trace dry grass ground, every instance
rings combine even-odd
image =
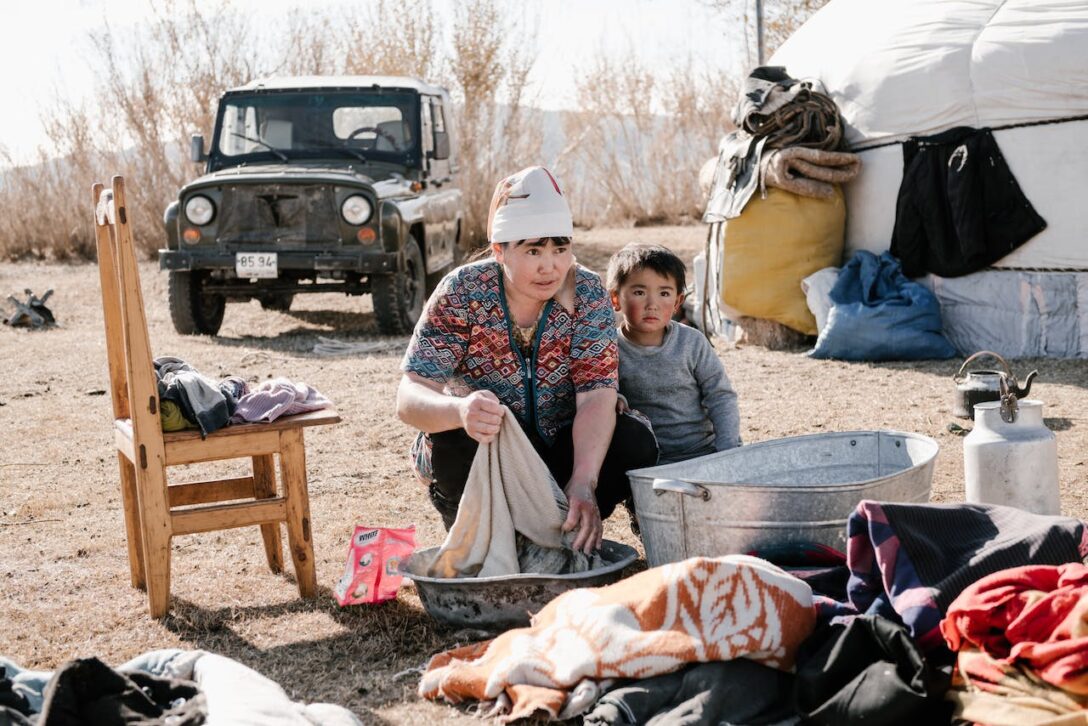
[[[0,264],[0,294],[56,288],[51,304],[62,327],[42,333],[0,328],[0,652],[26,667],[53,668],[72,657],[95,655],[114,665],[146,650],[165,647],[204,648],[236,658],[279,682],[294,699],[341,703],[369,723],[469,721],[455,710],[417,700],[414,678],[392,678],[462,637],[436,628],[423,612],[412,588],[405,587],[395,603],[341,610],[331,596],[353,525],[417,526],[420,547],[441,543],[441,522],[410,474],[406,455],[413,433],[395,418],[393,404],[399,354],[320,358],[310,352],[319,335],[350,341],[373,340],[375,324],[368,299],[321,296],[299,299],[290,314],[265,312],[255,303],[229,305],[221,336],[191,339],[174,334],[166,304],[166,277],[150,262],[141,268],[152,342],[156,354],[178,354],[212,377],[236,373],[255,381],[278,374],[313,384],[336,402],[344,423],[307,432],[311,503],[320,598],[300,602],[292,579],[268,574],[257,528],[178,538],[173,545],[173,614],[161,622],[148,618],[144,594],[130,587],[111,433],[105,349],[95,266]],[[748,442],[810,432],[878,428],[916,431],[936,438],[942,446],[934,479],[934,501],[962,501],[962,440],[948,433],[956,361],[915,364],[853,364],[813,361],[799,354],[751,348],[726,349],[718,348],[739,393],[744,439]],[[1088,454],[1088,362],[1043,360],[1014,362],[1014,371],[1041,370],[1035,393],[1046,402],[1048,422],[1057,431],[1065,514],[1088,517],[1084,484]],[[581,262],[601,271],[609,254],[630,240],[663,241],[690,259],[703,243],[704,227],[664,228],[580,232],[575,245]],[[607,524],[607,537],[634,542],[621,512]]]

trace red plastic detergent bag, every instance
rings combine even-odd
[[[411,555],[415,547],[415,525],[405,528],[373,528],[361,526],[356,527],[349,546],[346,568],[334,591],[337,602],[342,606],[357,604],[372,604],[394,599],[403,579],[398,570],[400,563]]]

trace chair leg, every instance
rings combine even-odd
[[[150,613],[153,618],[163,618],[169,610],[171,557],[171,523],[166,489],[165,468],[162,462],[152,460],[146,469],[135,467],[139,501],[146,582]]]
[[[252,463],[254,486],[254,498],[259,499],[264,499],[276,497],[275,463],[273,455],[261,455],[252,457]],[[260,526],[269,567],[272,572],[278,574],[283,571],[283,559],[279,526],[278,521]]]
[[[280,435],[280,467],[286,502],[288,541],[300,593],[303,598],[313,598],[316,594],[316,576],[312,545],[304,444],[302,428],[283,430]]]
[[[122,454],[118,452],[122,500],[126,532],[131,582],[133,587],[143,590],[146,586],[142,540],[136,483],[136,475],[134,465]]]

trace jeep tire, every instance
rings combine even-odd
[[[202,271],[170,271],[168,295],[171,318],[177,332],[184,335],[204,334],[209,335],[217,334],[222,324],[225,308],[225,299],[221,294],[208,293],[203,290],[208,274]]]
[[[374,276],[371,285],[373,304],[380,333],[387,335],[399,335],[411,332],[422,313],[427,294],[426,283],[426,272],[420,247],[414,236],[409,234],[404,244],[404,270],[391,274]]]

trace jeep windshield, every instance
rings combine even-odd
[[[408,92],[357,92],[319,91],[273,91],[227,94],[220,105],[212,151],[211,166],[212,170],[247,163],[326,159],[340,159],[358,161],[379,161],[411,166],[419,164],[418,95]]]

